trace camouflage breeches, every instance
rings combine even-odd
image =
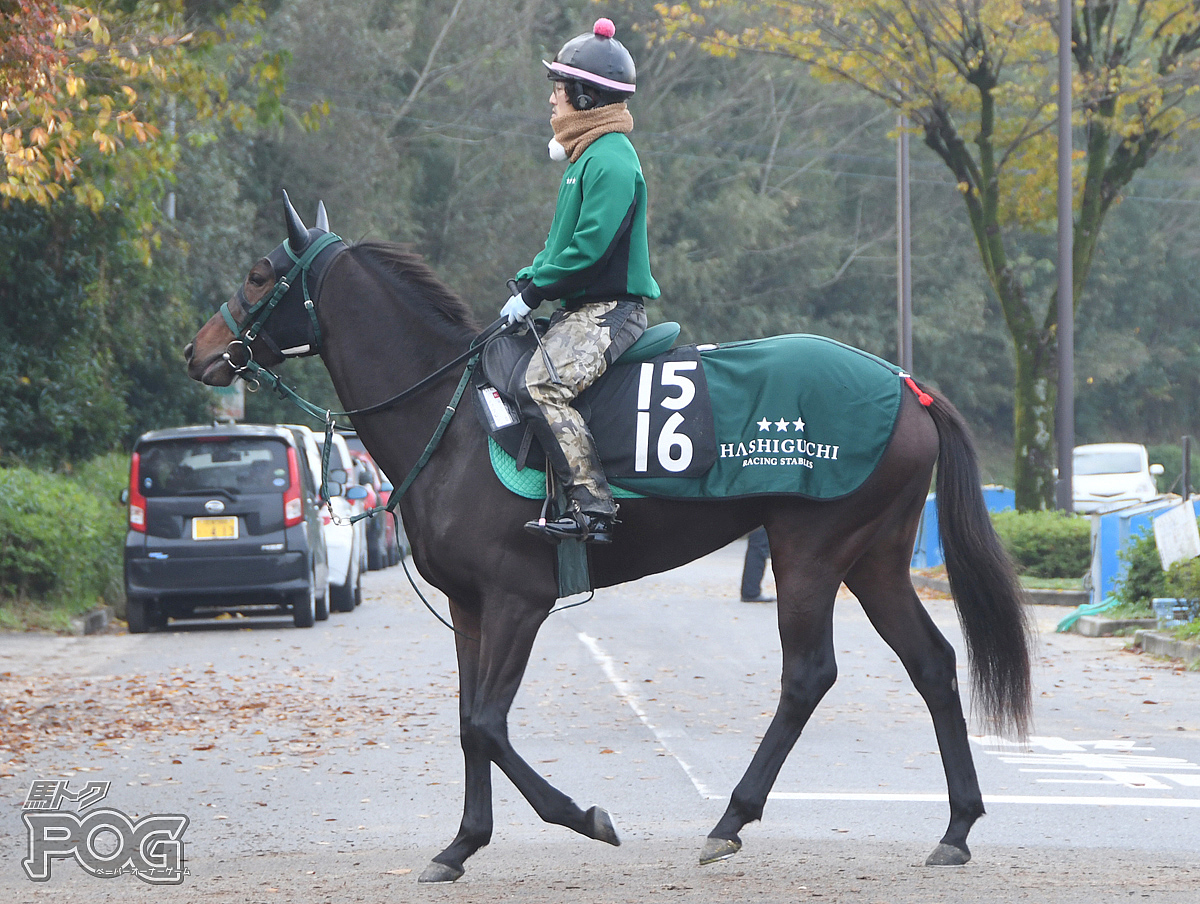
[[[628,300],[586,304],[574,311],[560,309],[554,313],[542,343],[562,383],[554,384],[540,351],[534,352],[524,375],[524,386],[529,402],[523,406],[531,426],[546,452],[547,460],[570,498],[586,513],[614,515],[616,508],[588,426],[570,403],[601,376],[612,362],[627,350],[645,330],[647,320],[642,304]]]

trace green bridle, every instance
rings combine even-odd
[[[270,293],[253,305],[249,304],[245,296],[244,285],[239,288],[236,296],[247,314],[246,321],[239,326],[227,301],[220,306],[220,314],[235,338],[230,344],[230,348],[239,343],[244,348],[248,363],[242,367],[232,365],[239,374],[254,361],[249,346],[254,341],[279,302],[285,297],[299,276],[304,307],[309,317],[316,345],[306,355],[319,351],[321,334],[308,284],[308,274],[317,256],[329,246],[343,240],[337,235],[327,231],[312,241],[299,257],[294,253],[288,240],[281,246],[294,263],[286,275],[279,278]],[[233,364],[227,349],[226,358]]]

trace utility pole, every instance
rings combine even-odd
[[[1059,0],[1059,19],[1058,164],[1057,210],[1058,232],[1057,360],[1058,369],[1056,429],[1058,476],[1056,486],[1056,506],[1060,511],[1073,511],[1074,387],[1073,270],[1072,157],[1072,32],[1073,0]]]
[[[897,124],[899,132],[897,142],[897,287],[898,327],[897,364],[905,371],[911,373],[913,366],[912,331],[911,228],[910,202],[909,139],[906,129],[908,122],[906,117],[902,112],[898,117]]]

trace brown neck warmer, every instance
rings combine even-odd
[[[583,111],[570,110],[558,114],[551,119],[555,139],[564,149],[572,163],[576,162],[590,144],[603,135],[614,132],[629,133],[633,128],[633,119],[625,102]]]

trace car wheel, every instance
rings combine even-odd
[[[316,618],[316,594],[315,581],[310,579],[309,587],[295,593],[292,600],[293,620],[296,628],[309,628],[314,625]]]
[[[330,612],[328,592],[328,587],[326,592],[317,597],[315,601],[315,617],[317,621],[324,621],[329,618]],[[314,589],[316,584],[315,572],[312,578]]]
[[[385,563],[386,559],[385,554],[385,539],[381,531],[370,538],[368,544],[368,571],[377,571],[386,567]]]
[[[360,569],[360,573],[356,576],[354,584],[353,604],[356,609],[362,602],[362,594],[361,583],[362,573]]]
[[[147,605],[147,620],[150,626],[155,629],[167,629],[169,618],[165,611],[160,604],[151,603]]]
[[[352,556],[348,566],[349,570],[344,583],[340,586],[331,584],[329,588],[329,604],[332,611],[339,612],[351,612],[355,606],[355,590],[358,579],[359,571],[356,559]]]
[[[127,599],[126,617],[129,633],[134,634],[148,633],[152,627],[148,611],[150,603],[143,599],[132,597]]]

